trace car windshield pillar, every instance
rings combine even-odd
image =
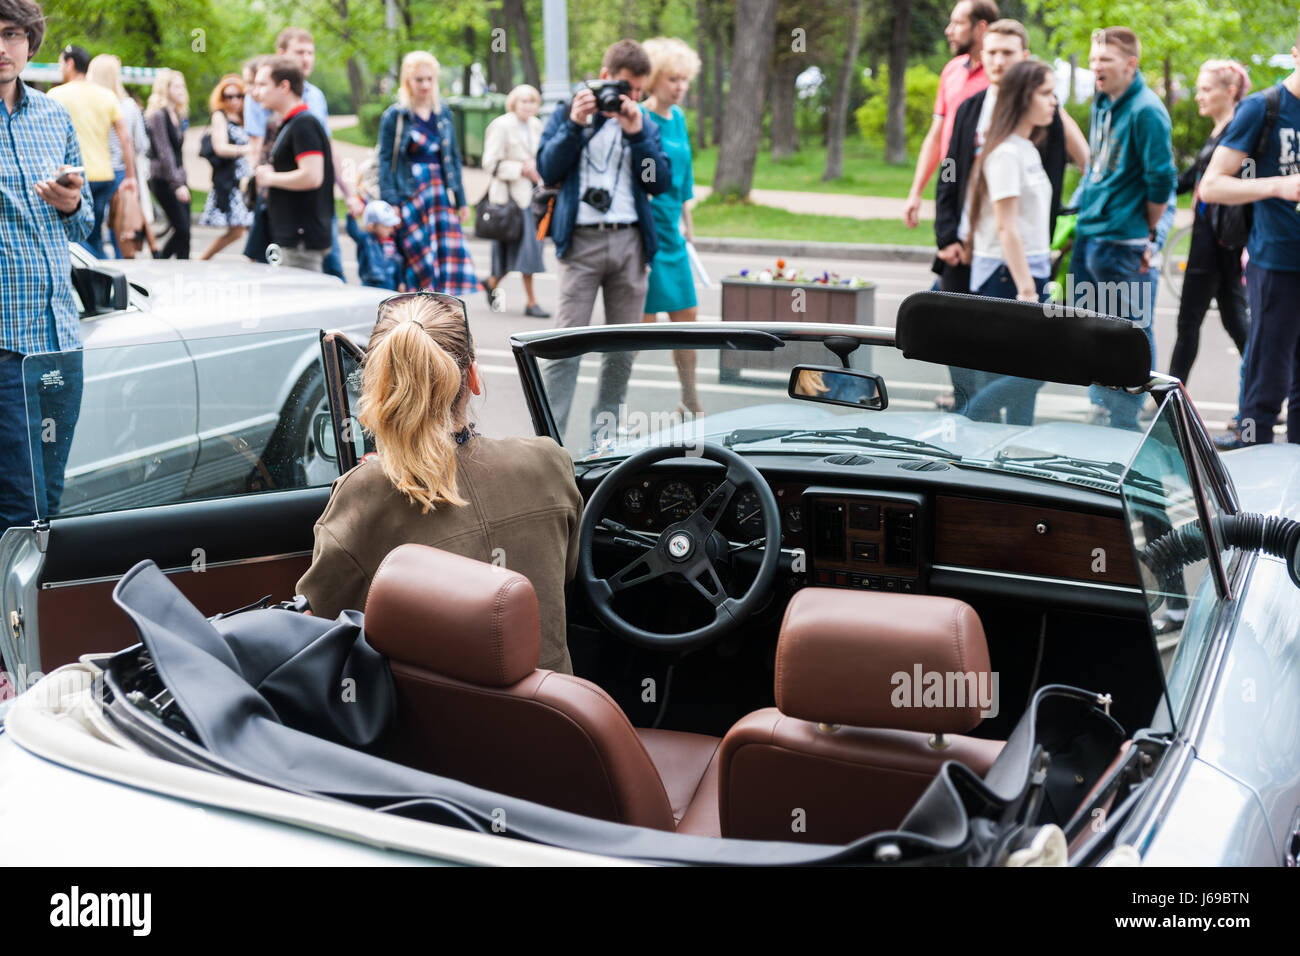
[[[1146,594],[1150,632],[1165,683],[1167,702],[1175,721],[1184,711],[1212,633],[1211,620],[1221,598],[1231,597],[1226,569],[1231,554],[1216,534],[1217,519],[1222,513],[1213,496],[1207,493],[1198,463],[1181,394],[1162,405],[1121,479],[1121,494],[1142,587]]]

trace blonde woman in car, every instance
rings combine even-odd
[[[470,417],[470,400],[484,390],[463,305],[456,299],[431,293],[403,293],[382,302],[365,361],[358,420],[375,438],[377,452],[335,481],[329,503],[316,525],[312,565],[296,586],[316,614],[335,618],[344,609],[363,609],[371,579],[388,553],[403,543],[417,543],[510,568],[527,576],[536,590],[542,626],[541,669],[573,673],[567,646],[564,586],[575,575],[582,503],[570,456],[550,438],[491,438],[478,434]]]

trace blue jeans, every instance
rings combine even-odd
[[[64,474],[75,427],[80,414],[83,385],[83,354],[79,351],[32,356],[0,350],[0,444],[8,463],[0,469],[0,532],[9,527],[28,524],[36,518],[57,512],[64,485]]]
[[[86,239],[81,240],[79,244],[97,258],[101,259],[105,258],[103,243],[103,224],[112,198],[124,176],[124,172],[117,172],[114,179],[90,182],[94,218],[91,232]]]
[[[1142,328],[1151,345],[1153,368],[1156,363],[1153,325],[1159,270],[1151,267],[1146,273],[1140,271],[1145,246],[1087,237],[1076,237],[1066,291],[1072,296],[1075,307],[1127,320]],[[1089,388],[1091,401],[1109,410],[1111,426],[1138,431],[1137,416],[1145,396],[1094,385]]]
[[[114,258],[121,258],[121,250],[117,235],[114,230],[110,227],[108,231],[109,242],[113,251]],[[115,179],[115,183],[114,196],[125,177],[125,169],[117,169],[114,171]],[[110,195],[110,205],[112,197]],[[139,182],[136,187],[139,188]]]
[[[342,263],[341,248],[337,226],[337,217],[332,215],[330,225],[331,240],[332,244],[323,261],[322,271],[337,278],[341,281],[346,282]]]
[[[1252,444],[1271,443],[1283,397],[1289,400],[1287,439],[1289,443],[1300,443],[1300,272],[1286,272],[1262,268],[1251,261],[1247,268],[1247,287],[1251,316],[1246,354],[1243,360],[1243,391],[1239,419],[1243,429],[1242,440]],[[1253,435],[1248,429],[1253,424]]]
[[[973,421],[1000,422],[1002,409],[1006,409],[1006,424],[1032,426],[1037,393],[1044,382],[1015,376],[992,376],[972,397],[966,410],[967,417]],[[1016,284],[1006,264],[1000,266],[977,290],[978,295],[1008,299],[1016,299]],[[1041,301],[1045,301],[1046,278],[1035,277],[1034,282]]]

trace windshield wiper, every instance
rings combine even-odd
[[[784,442],[798,442],[810,439],[827,442],[860,446],[902,450],[943,457],[955,461],[961,461],[963,457],[947,449],[916,439],[892,435],[865,427],[838,429],[740,429],[729,434],[724,442],[729,447],[745,443],[773,440]]]
[[[1053,455],[1010,457],[999,453],[994,460],[996,466],[1016,465],[1033,470],[1040,469],[1113,481],[1118,486],[1126,478],[1124,465],[1114,462],[1077,458],[1066,455]],[[1133,470],[1128,470],[1126,479],[1146,490],[1163,493],[1165,489],[1160,481]]]

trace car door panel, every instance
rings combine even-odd
[[[292,599],[297,581],[310,565],[314,523],[329,500],[328,486],[57,520],[51,523],[43,566],[35,582],[36,618],[26,615],[28,624],[36,623],[40,636],[39,668],[45,673],[84,654],[119,649],[137,641],[133,624],[112,601],[112,591],[121,575],[141,560],[152,559],[206,615],[233,610],[269,596],[275,601]]]

